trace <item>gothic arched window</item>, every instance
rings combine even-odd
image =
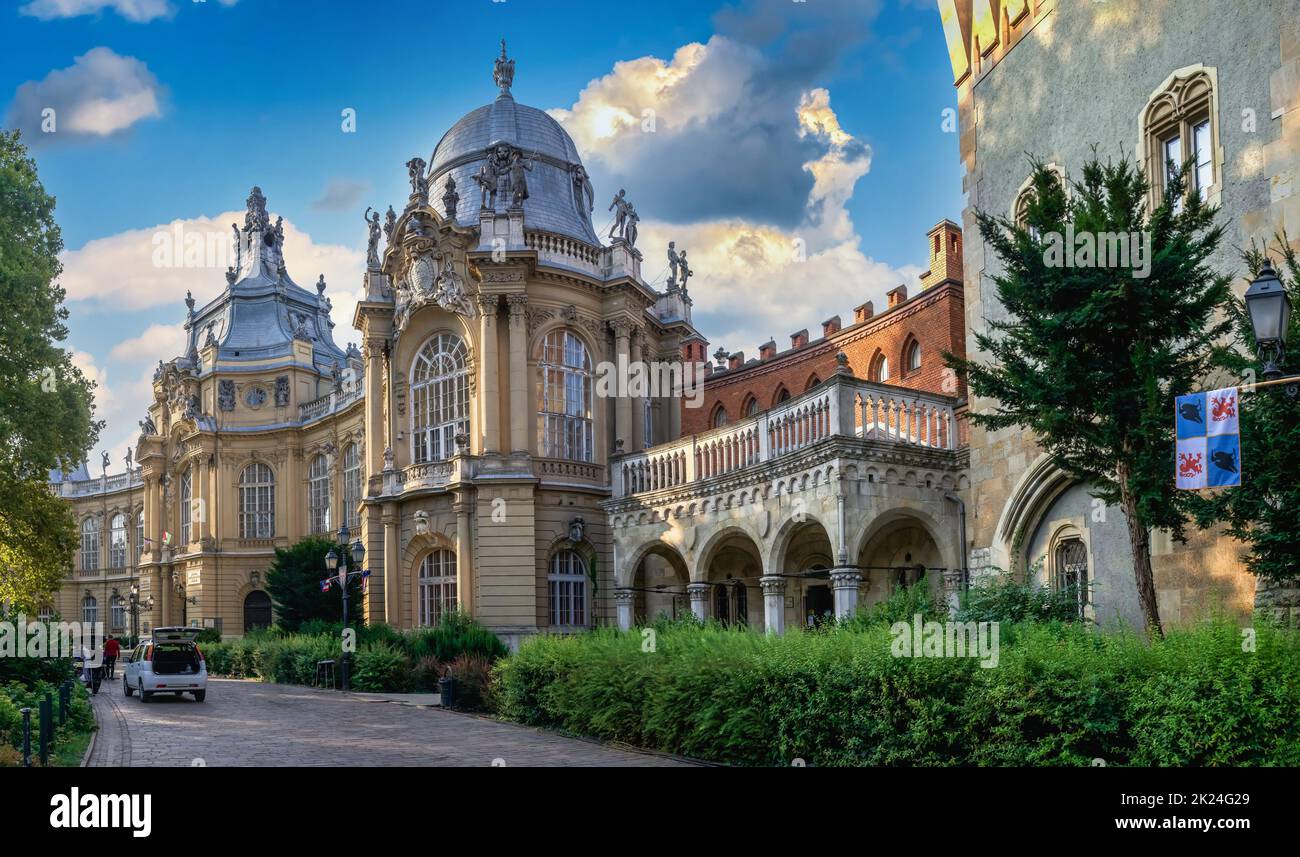
[[[1083,618],[1088,600],[1088,554],[1086,544],[1077,536],[1063,539],[1057,544],[1053,558],[1055,586],[1060,591],[1073,591],[1078,607],[1079,616]]]
[[[454,455],[456,434],[469,434],[470,426],[468,351],[462,339],[451,333],[435,334],[420,350],[413,363],[411,374],[411,417],[412,461],[416,463],[444,460]]]
[[[275,485],[274,474],[269,466],[260,462],[255,462],[245,467],[241,474],[239,485],[240,507],[240,539],[262,539],[273,538],[275,533],[274,518],[274,503]]]
[[[1165,86],[1151,98],[1142,118],[1143,144],[1145,148],[1147,176],[1157,201],[1185,163],[1191,162],[1186,193],[1198,193],[1203,200],[1213,202],[1212,196],[1218,185],[1219,160],[1216,154],[1215,91],[1212,69],[1194,68],[1185,74],[1172,76]]]
[[[539,368],[540,406],[538,417],[539,448],[542,456],[581,461],[593,461],[593,381],[591,361],[585,344],[571,332],[560,329],[548,332],[543,344]]]

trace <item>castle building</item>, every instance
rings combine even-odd
[[[282,225],[271,222],[261,189],[253,188],[243,224],[235,227],[237,258],[221,294],[202,308],[188,300],[186,352],[160,362],[132,468],[120,476],[52,475],[51,489],[71,502],[84,536],[74,571],[50,607],[65,617],[102,621],[116,633],[185,622],[235,636],[272,619],[265,574],[275,552],[311,534],[333,537],[342,524],[363,544],[369,579],[362,607],[368,620],[406,627],[436,624],[441,614],[459,605],[511,642],[540,630],[568,631],[613,621],[612,537],[601,504],[610,496],[609,457],[681,434],[681,410],[670,388],[607,396],[599,390],[601,366],[648,362],[680,366],[685,342],[696,337],[685,287],[657,293],[642,278],[634,209],[620,190],[611,235],[598,236],[591,223],[595,194],[571,137],[547,113],[515,102],[510,90],[515,69],[503,50],[493,69],[498,97],[460,119],[440,140],[429,159],[408,162],[412,193],[401,211],[372,217],[364,296],[353,319],[362,347],[338,347],[323,277],[313,291],[296,284],[284,266]]]
[[[1211,265],[1219,271],[1238,272],[1237,295],[1248,285],[1238,250],[1284,232],[1300,238],[1300,187],[1295,180],[1300,141],[1300,1],[1271,0],[1237,11],[1216,3],[1080,2],[1073,0],[937,0],[958,96],[960,147],[968,205],[965,214],[966,331],[969,354],[979,356],[974,337],[1007,315],[996,299],[992,280],[1000,266],[975,229],[976,211],[1015,218],[1023,205],[1031,171],[1028,152],[1066,177],[1078,178],[1081,166],[1093,157],[1134,156],[1161,191],[1166,157],[1180,163],[1194,158],[1193,190],[1218,207],[1228,234]],[[1030,435],[1015,429],[993,431],[970,427],[967,559],[972,570],[1003,569],[1051,584],[1086,583],[1092,594],[1085,611],[1100,623],[1142,624],[1123,513],[1095,502],[1088,489],[1055,468]],[[1151,535],[1159,613],[1168,622],[1194,620],[1219,607],[1247,615],[1256,599],[1255,582],[1239,562],[1242,546],[1218,534],[1192,530],[1189,542],[1181,545],[1160,531]],[[971,413],[987,412],[995,403],[974,397]]]

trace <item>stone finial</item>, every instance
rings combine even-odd
[[[515,61],[507,56],[505,38],[501,42],[501,56],[494,61],[493,72],[493,80],[500,90],[502,95],[510,95],[510,90],[513,80],[515,68]]]
[[[838,351],[835,358],[837,365],[836,374],[847,375],[852,375],[852,371],[849,367],[849,358],[845,352]]]

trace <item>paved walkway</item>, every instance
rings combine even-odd
[[[93,701],[100,728],[89,762],[90,766],[491,766],[674,766],[685,762],[574,739],[481,717],[313,688],[211,678],[205,703],[197,703],[190,697],[157,696],[143,704],[137,696],[124,698],[120,678],[104,684]]]

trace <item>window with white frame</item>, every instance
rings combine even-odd
[[[125,599],[119,595],[115,595],[110,600],[110,626],[112,630],[119,631],[126,628],[126,606]]]
[[[347,444],[344,450],[343,457],[344,503],[344,514],[345,522],[351,532],[358,531],[360,524],[359,508],[362,492],[362,482],[360,452],[359,446],[356,442]]]
[[[93,516],[83,520],[81,532],[81,549],[82,569],[86,571],[98,570],[100,563],[100,522]]]
[[[593,376],[591,363],[586,346],[579,338],[569,331],[561,329],[548,333],[543,343],[539,372],[540,388],[538,422],[539,448],[543,456],[580,461],[593,461]]]
[[[328,533],[331,529],[331,489],[328,457],[319,453],[312,460],[309,468],[308,491],[309,531],[313,533]]]
[[[469,433],[470,425],[468,352],[462,339],[450,333],[441,333],[432,337],[417,353],[411,371],[411,417],[412,461],[416,464],[450,458],[455,453],[455,435]]]
[[[120,512],[114,514],[111,520],[110,531],[110,568],[124,568],[127,563],[127,525],[126,516]]]
[[[274,503],[275,485],[273,472],[269,466],[260,462],[255,462],[245,467],[241,474],[239,485],[240,507],[240,537],[244,539],[262,539],[274,537]]]
[[[550,625],[562,627],[581,627],[588,625],[587,587],[588,579],[586,563],[577,552],[570,550],[561,550],[552,557],[548,577]]]
[[[1208,69],[1196,68],[1184,75],[1172,77],[1167,85],[1152,97],[1143,116],[1143,134],[1147,157],[1147,175],[1152,186],[1153,202],[1157,202],[1185,164],[1190,164],[1185,193],[1196,193],[1203,200],[1210,201],[1210,196],[1219,180],[1215,148],[1213,116],[1215,108],[1215,95],[1212,75]]]
[[[82,602],[82,621],[83,625],[92,626],[98,621],[98,606],[97,601],[92,595],[86,595]]]
[[[192,542],[192,467],[186,469],[180,478],[179,497],[180,538],[179,542],[182,550]]]
[[[451,550],[439,549],[424,558],[419,568],[418,586],[419,625],[424,626],[437,626],[444,615],[456,610],[458,605],[456,556]]]
[[[908,371],[915,371],[920,369],[922,361],[921,348],[919,342],[913,341],[908,348],[906,358],[906,364]]]
[[[144,527],[144,518],[143,509],[142,507],[135,512],[136,530],[136,553],[137,559],[142,556],[145,542]]]

